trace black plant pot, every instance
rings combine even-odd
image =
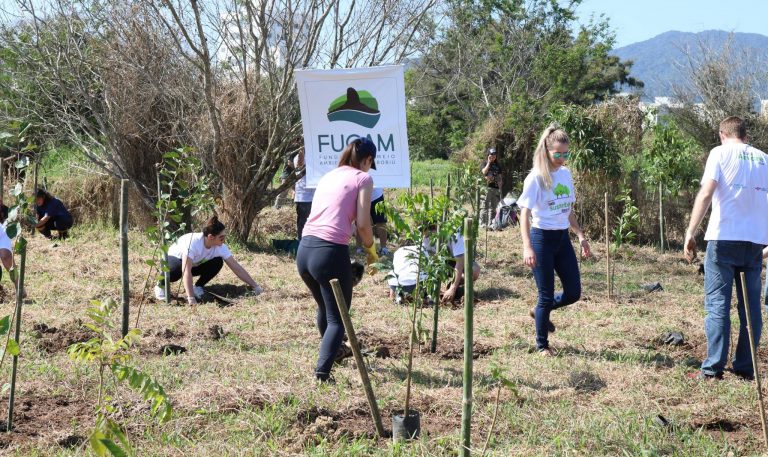
[[[417,411],[412,409],[408,411],[408,417],[403,417],[403,411],[401,410],[393,412],[392,419],[392,431],[393,441],[409,440],[418,438],[420,433],[420,413]]]

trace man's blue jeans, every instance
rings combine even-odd
[[[744,241],[708,241],[704,266],[705,272],[705,304],[706,316],[704,322],[707,341],[707,357],[702,364],[701,369],[702,373],[708,376],[720,376],[725,369],[729,350],[730,336],[730,312],[732,289],[735,280],[737,289],[737,308],[740,324],[740,328],[735,353],[732,362],[733,371],[740,374],[753,375],[753,369],[741,283],[740,273],[745,272],[747,288],[747,300],[754,333],[754,343],[757,348],[761,334],[762,320],[760,302],[762,258],[762,245]]]
[[[538,289],[538,302],[535,309],[536,341],[538,349],[548,348],[548,332],[547,327],[552,310],[569,305],[579,300],[581,292],[580,274],[577,259],[567,230],[544,230],[532,227],[530,234],[532,247],[536,257],[536,265],[532,270]],[[556,272],[563,286],[563,292],[555,294],[554,289],[554,276]]]

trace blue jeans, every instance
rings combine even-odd
[[[753,368],[748,336],[746,317],[740,273],[744,271],[747,285],[747,300],[754,333],[754,343],[757,348],[761,334],[762,320],[760,302],[762,258],[762,245],[744,241],[708,241],[704,265],[705,273],[705,297],[704,304],[706,312],[704,323],[707,340],[707,357],[703,362],[701,368],[702,373],[708,376],[720,376],[725,369],[729,350],[730,336],[730,309],[733,283],[736,282],[737,294],[737,309],[740,325],[737,343],[732,365],[734,372],[746,375],[753,375]]]
[[[579,300],[581,292],[580,274],[576,256],[568,234],[568,230],[544,230],[532,227],[530,235],[532,247],[536,257],[536,265],[532,270],[538,289],[538,301],[535,310],[536,334],[536,342],[539,349],[548,348],[548,324],[551,311],[555,309],[569,305]],[[554,289],[554,276],[556,272],[563,286],[563,292],[555,294]]]

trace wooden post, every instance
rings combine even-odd
[[[664,226],[663,203],[663,185],[660,181],[659,186],[659,218],[660,240],[660,250],[662,253],[665,252],[665,243]]]
[[[128,246],[128,210],[129,196],[128,189],[129,179],[121,179],[121,186],[120,236],[121,263],[122,289],[122,337],[127,336],[129,325],[129,302],[130,298],[129,287],[129,269]]]
[[[18,280],[16,286],[16,299],[15,322],[14,339],[17,345],[20,346],[20,333],[23,299],[24,283],[26,256],[26,240],[21,236],[17,242],[20,244],[18,251],[20,260],[19,263]],[[7,423],[7,432],[11,432],[13,428],[13,415],[15,399],[17,371],[18,363],[18,354],[13,356],[12,367],[12,373],[10,385],[10,390]]]
[[[330,281],[348,338],[363,385],[378,435],[383,438],[385,434],[380,414],[378,407],[367,371],[365,363],[363,359],[345,300],[338,279],[331,279]]]
[[[407,418],[409,413],[411,392],[412,376],[413,351],[416,339],[416,316],[418,308],[418,305],[421,299],[419,296],[422,293],[418,284],[415,291],[417,296],[412,300],[413,306],[413,313],[411,316],[411,326],[409,334],[409,349],[407,363],[407,367],[406,392],[403,417]]]
[[[465,283],[464,306],[464,357],[463,380],[462,418],[461,437],[461,445],[460,455],[466,457],[470,456],[471,440],[472,391],[473,371],[473,313],[474,309],[473,274],[473,267],[475,256],[475,248],[474,239],[476,234],[474,229],[475,224],[472,218],[466,218],[464,224],[465,254],[465,266],[464,279]]]
[[[740,272],[741,291],[740,298],[745,310],[750,347],[755,380],[756,384],[758,399],[758,404],[760,411],[760,416],[762,425],[764,444],[768,446],[768,428],[766,425],[766,421],[760,374],[758,365],[757,352],[753,335],[754,333],[751,318],[750,306],[748,301],[749,297],[745,273]],[[739,292],[737,287],[737,293]]]
[[[162,253],[162,259],[161,272],[163,273],[164,281],[165,304],[170,304],[171,295],[170,280],[170,272],[163,269],[167,269],[168,261],[167,251]],[[160,171],[161,163],[156,164],[157,170],[157,193],[158,203],[160,202],[162,193],[161,184]],[[159,229],[160,243],[165,245],[165,238],[164,221],[161,214],[159,217]]]
[[[612,297],[612,285],[611,268],[610,243],[609,220],[608,191],[604,193],[605,202],[604,206],[605,216],[605,235],[606,257],[606,274],[607,294],[609,301]]]
[[[33,178],[34,184],[34,192],[37,192],[38,188],[38,175],[39,163],[39,159],[36,155],[34,159],[35,162],[33,176],[35,177]]]

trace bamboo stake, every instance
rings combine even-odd
[[[755,379],[758,397],[758,402],[763,433],[764,442],[768,447],[768,428],[766,422],[765,410],[762,391],[760,374],[758,365],[757,352],[753,335],[754,335],[752,324],[750,308],[748,300],[749,298],[745,273],[741,272],[740,276],[741,286],[741,296],[740,298],[745,310],[750,348]],[[737,293],[739,292],[737,287]]]
[[[164,279],[164,283],[165,303],[170,304],[171,295],[170,280],[170,271],[164,271],[168,264],[168,257],[167,252],[162,252],[162,262],[161,269]],[[161,214],[158,221],[159,227],[160,244],[165,244],[165,238],[164,221]],[[161,192],[160,163],[156,164],[157,170],[157,194],[158,202],[160,202],[162,193]]]
[[[461,430],[462,442],[460,453],[462,457],[470,457],[471,434],[473,359],[473,311],[474,304],[473,281],[473,267],[475,255],[474,241],[475,235],[474,222],[471,218],[467,218],[464,223],[465,253],[465,270],[464,277],[465,285],[464,316],[465,322],[464,351],[463,386],[462,415],[462,426]]]
[[[663,254],[665,251],[665,240],[664,227],[663,204],[663,184],[659,182],[659,217],[660,239],[660,250]]]
[[[604,196],[605,202],[604,201],[605,221],[605,235],[606,257],[606,274],[607,294],[609,301],[612,297],[611,265],[610,250],[609,222],[608,201],[608,192],[605,192]]]
[[[122,337],[127,336],[129,325],[129,270],[128,247],[128,204],[129,200],[128,187],[129,179],[121,179],[121,188],[120,235],[121,265],[122,293]]]
[[[348,338],[365,391],[374,421],[377,433],[381,438],[385,437],[385,432],[376,400],[362,355],[360,351],[359,344],[353,326],[340,284],[338,279],[331,279],[330,281]]]
[[[413,298],[413,313],[411,317],[411,327],[409,337],[409,349],[407,365],[406,393],[403,417],[407,419],[409,414],[412,378],[412,366],[414,345],[416,338],[416,325],[415,325],[418,306],[417,306],[420,301],[419,295],[421,294],[420,288],[417,284],[416,290],[417,296]]]
[[[19,252],[20,264],[19,262],[18,280],[16,286],[16,299],[15,322],[14,339],[17,345],[20,346],[20,338],[21,316],[23,301],[24,282],[26,258],[26,240],[20,238],[18,242],[20,243]],[[15,399],[18,359],[18,354],[13,356],[12,365],[12,375],[10,385],[9,405],[8,409],[7,426],[6,428],[7,432],[11,432],[13,428],[13,415]]]
[[[433,322],[432,337],[430,351],[432,353],[436,353],[439,318],[439,292],[440,286],[439,284],[435,290],[430,291],[433,297],[434,302],[433,307]],[[451,185],[451,176],[449,172],[447,176],[446,201],[450,203]],[[443,224],[447,218],[447,206],[443,210],[442,220]],[[439,253],[440,246],[438,244],[437,248]]]

